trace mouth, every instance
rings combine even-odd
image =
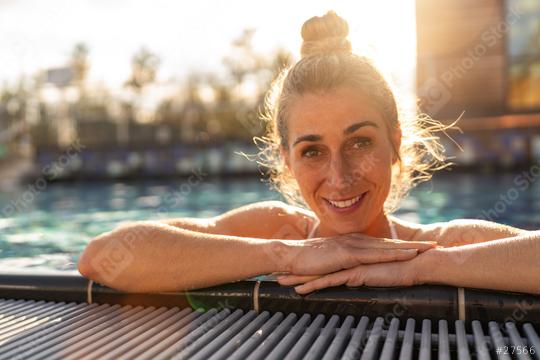
[[[330,209],[337,212],[342,213],[347,213],[353,211],[360,206],[368,191],[367,191],[359,195],[351,198],[341,199],[331,199],[323,198]]]

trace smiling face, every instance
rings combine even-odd
[[[392,174],[392,165],[396,160],[395,148],[399,149],[400,135],[399,129],[389,132],[389,125],[367,98],[354,89],[344,87],[322,94],[310,93],[293,98],[287,114],[288,148],[282,152],[287,165],[297,182],[303,198],[321,221],[319,232],[322,236],[359,232],[368,234],[377,232],[376,228],[385,221],[384,204],[390,190]]]

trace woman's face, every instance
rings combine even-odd
[[[340,234],[365,231],[384,215],[383,208],[390,189],[392,164],[396,159],[391,140],[399,148],[401,134],[397,129],[389,139],[388,126],[374,106],[363,95],[351,88],[343,87],[334,91],[322,94],[306,94],[293,99],[289,109],[287,122],[288,130],[288,150],[283,153],[288,167],[297,181],[302,196],[321,221],[321,230]]]

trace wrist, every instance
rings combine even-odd
[[[446,269],[445,260],[447,256],[447,252],[445,248],[440,248],[436,248],[430,249],[418,255],[414,260],[417,260],[416,273],[416,279],[418,284],[435,284],[443,282],[442,273]]]
[[[293,266],[293,260],[296,252],[294,251],[300,241],[278,240],[272,240],[264,242],[266,243],[263,246],[264,251],[272,268],[272,272],[279,272],[288,273],[292,272]]]

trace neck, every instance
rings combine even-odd
[[[383,211],[363,230],[359,232],[366,235],[379,238],[392,238],[390,227],[390,220],[388,216]],[[316,237],[329,237],[333,236],[344,235],[333,228],[328,226],[321,221],[316,231]]]

